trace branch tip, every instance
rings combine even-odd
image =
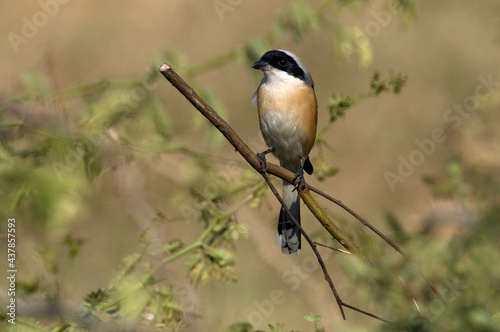
[[[346,319],[344,307],[354,310],[374,318],[380,319],[379,317],[350,305],[343,302],[336,290],[332,280],[316,245],[292,215],[290,211],[267,175],[268,173],[279,177],[291,183],[295,182],[293,178],[293,173],[281,167],[271,163],[262,164],[262,159],[257,157],[255,153],[219,115],[192,89],[190,85],[183,80],[168,64],[165,63],[160,66],[159,70],[166,79],[204,116],[216,127],[251,166],[263,176],[269,187],[285,210],[288,215],[298,228],[312,249],[321,267],[326,280],[329,285],[338,305],[342,318]],[[318,193],[322,192],[312,187],[307,186],[306,188],[299,188],[299,193],[306,204],[309,208],[331,235],[347,249],[351,252],[369,261],[367,257],[351,239],[346,235],[333,223],[319,206],[312,196],[309,189]],[[332,201],[337,201],[332,198]],[[322,196],[326,197],[324,193]]]
[[[171,69],[171,66],[169,64],[165,63],[161,65],[159,69],[160,73],[161,71],[162,73],[167,71]]]

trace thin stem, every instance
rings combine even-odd
[[[330,249],[336,251],[346,254],[350,255],[352,254],[348,251],[330,246],[314,241],[315,245]]]
[[[170,263],[174,261],[182,256],[195,249],[200,248],[204,246],[204,242],[218,224],[219,222],[216,220],[209,225],[194,243],[191,244],[174,253],[163,260],[163,263]],[[228,217],[233,214],[241,208],[247,204],[253,199],[253,195],[249,195],[246,197],[228,211],[224,212],[224,216],[223,215],[222,220],[227,219],[223,217]],[[260,185],[258,184],[255,186],[257,187]]]
[[[289,209],[266,174],[265,169],[261,173],[271,190],[278,200],[284,209],[287,214],[294,223],[306,240],[315,254],[318,261],[322,269],[325,279],[329,285],[332,292],[336,300],[343,318],[346,321],[345,313],[342,307],[345,307],[381,321],[386,322],[390,322],[376,315],[348,304],[343,301],[337,291],[321,256],[316,247],[316,242],[313,242],[309,236],[297,221],[294,217]]]
[[[223,134],[228,141],[257,172],[262,172],[262,166],[259,159],[255,153],[237,134],[197,93],[167,64],[163,64],[160,68],[160,71],[167,80],[201,113]],[[332,236],[336,239],[349,251],[367,260],[367,257],[351,239],[337,227],[316,202],[308,190],[303,190],[299,189],[299,193],[308,207]],[[283,168],[269,162],[266,167],[265,171],[293,184],[295,174]]]
[[[167,264],[172,262],[191,251],[199,247],[201,247],[202,243],[202,241],[200,241],[201,237],[200,235],[200,238],[193,243],[188,246],[185,247],[169,256],[162,261]]]
[[[322,269],[326,279],[335,297],[343,318],[345,319],[344,306],[377,319],[384,320],[375,315],[366,312],[343,302],[337,292],[321,257],[314,243],[291,214],[281,198],[266,173],[272,174],[290,183],[294,183],[294,174],[283,168],[271,163],[264,165],[255,153],[219,115],[167,64],[163,64],[160,68],[162,75],[204,116],[219,130],[228,141],[254,169],[262,175],[273,192],[291,219],[296,225],[304,236],[315,254]],[[368,258],[364,253],[351,239],[336,226],[314,199],[309,191],[310,187],[303,188],[299,185],[299,193],[304,202],[329,233],[343,246],[349,251],[369,262]],[[211,228],[210,226],[196,242],[187,248],[195,248],[202,245],[202,241],[207,235]],[[170,261],[179,256],[186,253],[189,250],[185,249],[166,259]],[[218,224],[214,223],[211,226]]]
[[[307,186],[308,189],[320,195],[334,203],[342,208],[354,217],[380,237],[387,243],[402,255],[406,257],[406,255],[402,249],[393,241],[386,236],[376,228],[354,211],[339,200],[334,198],[331,196],[316,188],[309,186]]]
[[[325,278],[329,285],[336,300],[343,318],[344,320],[346,319],[345,314],[343,308],[343,302],[338,294],[331,278],[321,256],[318,251],[315,244],[304,230],[298,221],[294,217],[289,209],[279,194],[264,170],[261,173],[271,190],[278,200],[284,209],[287,214],[294,223],[309,244],[314,253],[315,254],[324,274]]]

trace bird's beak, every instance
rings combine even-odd
[[[269,67],[269,65],[265,62],[261,60],[260,60],[256,62],[252,65],[252,68],[256,69],[263,70]]]

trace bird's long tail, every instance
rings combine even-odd
[[[293,253],[300,254],[301,244],[301,235],[299,229],[291,219],[282,206],[280,213],[278,224],[276,241],[278,246],[280,246],[284,254],[289,254]],[[294,190],[294,185],[287,182],[288,181],[283,181],[283,199],[286,205],[298,223],[300,224],[300,197],[297,190]]]

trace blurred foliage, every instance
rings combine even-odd
[[[390,72],[388,78],[382,79],[380,72],[374,72],[374,73],[370,82],[370,90],[367,92],[360,95],[356,98],[339,94],[333,94],[330,99],[328,107],[330,115],[329,124],[335,121],[340,117],[344,115],[347,110],[369,97],[375,97],[379,95],[383,92],[389,91],[397,95],[400,93],[408,78],[399,73]],[[321,135],[323,135],[321,131]]]
[[[324,137],[329,130],[332,124],[340,118],[345,115],[346,111],[356,105],[370,97],[375,97],[379,95],[383,92],[391,92],[398,95],[406,82],[407,77],[399,73],[390,72],[389,77],[382,79],[380,72],[375,72],[370,82],[370,90],[354,98],[354,97],[334,93],[330,98],[328,105],[329,117],[329,121],[323,128],[319,130],[316,136],[315,147],[318,152],[318,157],[314,158],[315,170],[314,174],[317,179],[321,181],[338,173],[338,169],[332,166],[325,156],[324,149],[331,149]]]
[[[420,215],[422,228],[418,234],[409,234],[404,231],[403,222],[391,213],[387,215],[388,225],[396,241],[403,244],[406,251],[412,253],[412,260],[401,257],[395,259],[379,249],[377,254],[385,256],[372,267],[357,259],[349,260],[344,269],[351,277],[357,292],[376,304],[377,312],[381,312],[392,323],[379,325],[378,331],[500,331],[500,265],[493,263],[500,259],[500,223],[500,164],[497,159],[478,160],[477,155],[482,154],[484,148],[479,140],[468,141],[468,132],[475,132],[480,127],[484,132],[483,120],[491,121],[492,111],[498,112],[498,103],[494,105],[489,104],[477,110],[478,122],[470,122],[462,128],[462,132],[453,134],[449,158],[441,174],[429,175],[423,178],[435,197],[435,202],[428,212]],[[491,142],[500,142],[500,137],[497,133]],[[474,152],[469,151],[470,143],[475,145]],[[358,301],[363,302],[362,296]]]
[[[238,223],[235,213],[245,206],[259,207],[268,191],[264,182],[242,162],[220,158],[205,151],[196,151],[176,142],[171,110],[152,92],[161,80],[155,65],[167,59],[182,76],[186,76],[205,99],[224,116],[227,112],[223,101],[196,80],[197,76],[237,60],[247,66],[287,35],[300,44],[309,33],[326,32],[339,56],[346,61],[358,60],[360,69],[368,68],[374,58],[370,38],[361,28],[340,23],[339,16],[345,10],[358,13],[372,2],[365,0],[326,0],[316,9],[304,1],[294,1],[277,14],[274,25],[267,34],[247,41],[234,49],[199,64],[191,64],[181,51],[172,50],[159,54],[144,77],[132,80],[107,80],[78,85],[54,91],[43,72],[31,71],[21,76],[19,93],[0,102],[0,210],[3,218],[15,216],[32,222],[26,226],[35,230],[37,244],[32,255],[34,273],[17,282],[19,293],[28,299],[41,295],[50,306],[55,308],[56,322],[45,323],[26,316],[18,316],[16,328],[8,324],[5,309],[0,310],[0,326],[1,330],[44,331],[150,330],[177,331],[186,329],[188,317],[198,318],[204,312],[189,300],[188,290],[171,279],[168,270],[180,265],[185,267],[185,279],[193,286],[204,285],[213,281],[234,282],[238,280],[234,243],[249,235],[246,227]],[[434,213],[427,221],[428,225],[419,237],[407,234],[396,216],[388,214],[388,227],[398,242],[404,243],[413,260],[386,255],[382,248],[359,232],[360,241],[368,251],[380,254],[373,267],[354,258],[345,263],[357,303],[375,303],[373,311],[392,322],[378,326],[381,331],[500,331],[500,284],[499,249],[500,186],[498,165],[489,165],[486,171],[463,156],[458,147],[443,174],[430,176],[425,180],[438,198],[446,198],[464,221],[459,232],[443,240],[434,236],[440,222]],[[110,281],[86,295],[83,305],[68,304],[60,295],[56,281],[63,259],[75,260],[87,240],[72,233],[76,217],[86,212],[84,206],[103,176],[135,161],[149,160],[173,153],[183,155],[196,170],[185,168],[183,188],[171,194],[187,227],[201,230],[194,240],[179,238],[161,239],[162,227],[174,221],[158,212],[138,236],[135,251],[124,257]],[[370,97],[378,97],[382,92],[400,93],[407,77],[390,71],[386,77],[376,71],[370,80],[368,92],[355,97],[333,94],[328,109],[331,121],[317,133],[316,176],[321,180],[334,175],[339,171],[324,157],[323,149],[329,148],[323,137],[333,123],[349,109]],[[192,123],[209,147],[215,148],[223,141],[221,135],[193,111]],[[415,17],[415,2],[408,0],[387,0],[387,11],[407,20]],[[316,332],[325,331],[320,317],[312,313],[304,317]],[[257,331],[249,322],[235,322],[227,331]],[[270,331],[285,331],[284,326],[268,325]],[[436,295],[422,276],[439,291]]]
[[[228,327],[225,331],[226,332],[282,332],[286,331],[281,324],[273,325],[268,323],[268,330],[255,330],[251,323],[245,322],[240,323],[236,323]],[[304,317],[304,320],[314,324],[314,332],[325,332],[324,328],[319,325],[321,325],[322,317],[311,313]]]

